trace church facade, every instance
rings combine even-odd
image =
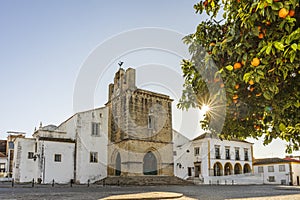
[[[67,183],[71,181],[77,183],[91,183],[109,177],[119,176],[123,177],[142,176],[176,176],[182,179],[188,179],[193,177],[204,178],[204,183],[209,183],[217,178],[227,179],[232,175],[248,174],[252,172],[252,144],[242,141],[222,141],[217,138],[213,138],[208,134],[196,138],[192,141],[172,129],[172,100],[169,96],[137,88],[136,83],[136,74],[135,69],[129,68],[125,70],[121,68],[115,73],[113,83],[108,86],[108,100],[104,107],[93,109],[75,114],[57,126],[52,125],[44,126],[41,123],[39,128],[33,132],[33,138],[16,138],[14,144],[13,177],[16,182],[29,182],[34,181],[40,183]]]
[[[137,88],[135,84],[135,70],[131,68],[125,70],[121,69],[115,74],[114,83],[109,85],[109,99],[106,105],[108,109],[108,176],[131,176],[154,175],[162,175],[173,176],[173,160],[172,129],[172,114],[171,105],[172,101],[169,96],[148,91]]]
[[[71,181],[78,183],[94,182],[109,176],[145,176],[149,175],[168,176],[173,176],[173,154],[172,131],[172,100],[166,95],[140,89],[135,86],[135,69],[130,68],[126,70],[121,68],[115,75],[114,82],[109,85],[109,96],[108,101],[104,107],[94,109],[77,113],[72,116],[58,126],[51,125],[45,126],[40,125],[38,129],[34,131],[32,138],[16,138],[15,145],[13,171],[13,177],[16,182],[29,182],[33,180],[40,183],[67,183]]]

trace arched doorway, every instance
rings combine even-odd
[[[226,163],[224,167],[224,174],[227,175],[231,175],[232,173],[232,168],[233,168],[231,164],[232,163]]]
[[[157,172],[157,160],[154,154],[150,151],[149,152],[148,151],[144,157],[143,162],[143,174],[146,175],[155,175],[159,174]]]
[[[234,166],[234,174],[241,174],[242,172],[242,166],[238,163],[237,162]]]
[[[244,173],[251,173],[251,168],[249,164],[245,164],[244,167],[244,171],[243,169]]]
[[[222,169],[223,171],[222,164],[218,162],[214,164],[214,176],[222,176]]]
[[[120,153],[117,153],[116,161],[115,164],[116,162],[115,169],[115,176],[120,176],[121,174],[121,158]]]

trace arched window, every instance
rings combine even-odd
[[[251,173],[251,168],[249,164],[245,164],[244,167],[244,171],[243,169],[244,173]]]
[[[222,169],[222,164],[218,162],[214,164],[214,176],[222,176],[223,174],[222,173],[223,167]]]
[[[238,163],[237,162],[234,166],[234,174],[241,174],[242,172],[242,166]]]
[[[226,163],[224,167],[224,174],[227,175],[231,175],[232,173],[232,168],[233,168],[231,164],[232,163]]]

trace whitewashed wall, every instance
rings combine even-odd
[[[34,159],[28,159],[28,152],[34,152],[35,150],[35,139],[21,138],[17,138],[15,142],[13,169],[13,176],[12,176],[16,182],[29,182],[33,180],[33,178],[36,182],[37,178],[37,161],[34,161]]]
[[[107,123],[108,115],[108,109],[104,107],[98,109],[85,112],[82,112],[77,115],[77,129],[78,133],[77,142],[77,168],[76,181],[82,183],[87,183],[89,179],[91,183],[104,178],[107,177],[107,146],[108,142],[107,138],[108,128],[108,121]],[[92,122],[100,123],[100,136],[92,136]],[[98,163],[90,163],[90,152],[98,152]]]
[[[293,180],[292,184],[294,185],[298,185],[297,178],[298,177],[300,183],[300,163],[298,162],[293,162],[291,163],[292,171],[292,178],[293,176],[292,180]]]
[[[263,178],[263,183],[266,184],[281,184],[281,180],[285,180],[286,184],[289,184],[290,180],[290,170],[289,163],[274,163],[274,164],[256,165],[254,165],[254,173],[257,174],[261,174]],[[284,165],[285,167],[285,171],[279,171],[279,165]],[[269,172],[268,170],[268,166],[274,166],[274,172]],[[275,177],[275,181],[273,182],[272,183],[269,179],[270,176],[274,176]],[[263,167],[263,173],[259,173],[258,170],[259,167]]]
[[[42,174],[43,183],[52,183],[53,178],[54,179],[56,183],[69,183],[72,178],[73,180],[74,174],[74,150],[75,144],[73,143],[60,142],[46,141],[40,141],[40,143],[43,143],[44,148],[45,166],[44,170],[43,168]],[[54,155],[56,154],[61,154],[61,162],[55,162],[54,159]]]
[[[182,135],[174,130],[173,131],[173,148],[174,154],[173,152],[174,158],[174,175],[178,177],[183,179],[187,179],[188,177],[188,167],[194,168],[193,159],[193,149],[192,142]]]

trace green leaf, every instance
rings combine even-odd
[[[243,80],[246,82],[248,82],[250,77],[252,74],[250,71],[249,73],[245,73],[243,77]]]
[[[225,67],[227,70],[232,71],[233,70],[233,66],[231,65],[229,65]]]
[[[269,43],[266,49],[266,54],[269,55],[272,49],[272,43]]]
[[[293,50],[290,54],[290,61],[292,64],[296,56],[296,52],[294,51]]]
[[[281,132],[285,131],[286,127],[283,123],[280,123],[279,125],[279,129]]]
[[[295,51],[297,51],[297,45],[298,44],[294,43],[291,45],[291,48]]]
[[[271,94],[267,91],[263,93],[264,98],[268,100],[271,100],[272,97]]]
[[[264,72],[260,70],[257,70],[257,73],[262,76],[264,76]]]
[[[280,2],[273,2],[273,4],[271,6],[273,10],[278,10],[283,7],[283,4]]]
[[[281,51],[284,51],[284,47],[283,43],[276,41],[274,43],[275,48]]]

